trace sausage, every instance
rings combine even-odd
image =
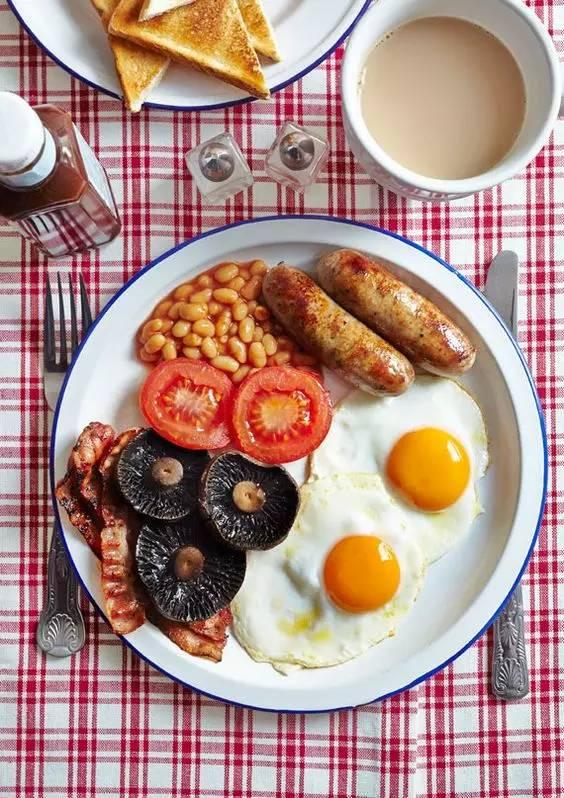
[[[267,271],[262,286],[264,300],[273,314],[303,348],[311,353],[325,365],[336,372],[349,382],[373,394],[399,395],[408,388],[414,377],[413,368],[407,359],[389,344],[340,307],[303,271],[281,264]]]
[[[390,342],[416,366],[438,375],[447,376],[459,375],[470,369],[474,363],[476,355],[475,347],[457,325],[433,303],[412,289],[386,269],[382,264],[358,252],[344,249],[331,252],[319,259],[317,266],[318,279],[321,285],[335,301],[352,313],[374,331]]]

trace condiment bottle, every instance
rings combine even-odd
[[[121,222],[106,172],[66,112],[54,105],[40,105],[33,108],[17,94],[0,91],[0,214],[16,227],[27,238],[34,242],[48,257],[59,257],[100,246],[114,239],[121,229]]]

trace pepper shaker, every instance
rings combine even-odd
[[[326,163],[329,152],[329,145],[325,140],[298,126],[291,122],[286,122],[279,131],[273,144],[267,153],[265,167],[267,174],[276,181],[299,192],[315,182],[319,174]]]
[[[225,132],[200,144],[186,154],[186,164],[200,192],[210,204],[220,204],[230,197],[249,187],[253,184],[253,178],[247,162],[236,141],[230,133]]]

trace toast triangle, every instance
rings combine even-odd
[[[252,45],[257,53],[266,57],[275,62],[279,62],[281,58],[277,45],[273,29],[264,10],[261,0],[237,0],[243,19],[251,40]]]
[[[236,0],[198,0],[193,4],[167,12],[153,19],[143,22],[138,19],[143,0],[121,0],[110,20],[110,33],[156,51],[167,57],[196,68],[244,90],[255,96],[266,98],[270,95],[262,70],[246,29]]]
[[[116,70],[121,86],[126,107],[133,112],[138,112],[152,90],[160,81],[166,72],[170,63],[167,57],[122,39],[108,35],[109,42],[113,53]],[[118,4],[119,0],[90,0],[100,14],[102,22],[107,30],[110,18]]]

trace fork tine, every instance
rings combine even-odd
[[[79,275],[81,308],[82,326],[82,337],[84,337],[92,323],[92,316],[85,284],[82,274]]]
[[[71,275],[69,272],[68,279],[70,303],[71,325],[71,355],[74,355],[78,347],[78,330],[75,300]]]
[[[65,369],[68,365],[67,338],[66,337],[66,326],[62,287],[60,273],[57,273],[58,290],[59,298],[59,315],[60,337],[60,360],[59,365]]]
[[[43,342],[44,366],[46,370],[52,370],[56,364],[55,340],[54,316],[51,287],[48,274],[46,277],[46,289],[44,319],[44,338]]]

